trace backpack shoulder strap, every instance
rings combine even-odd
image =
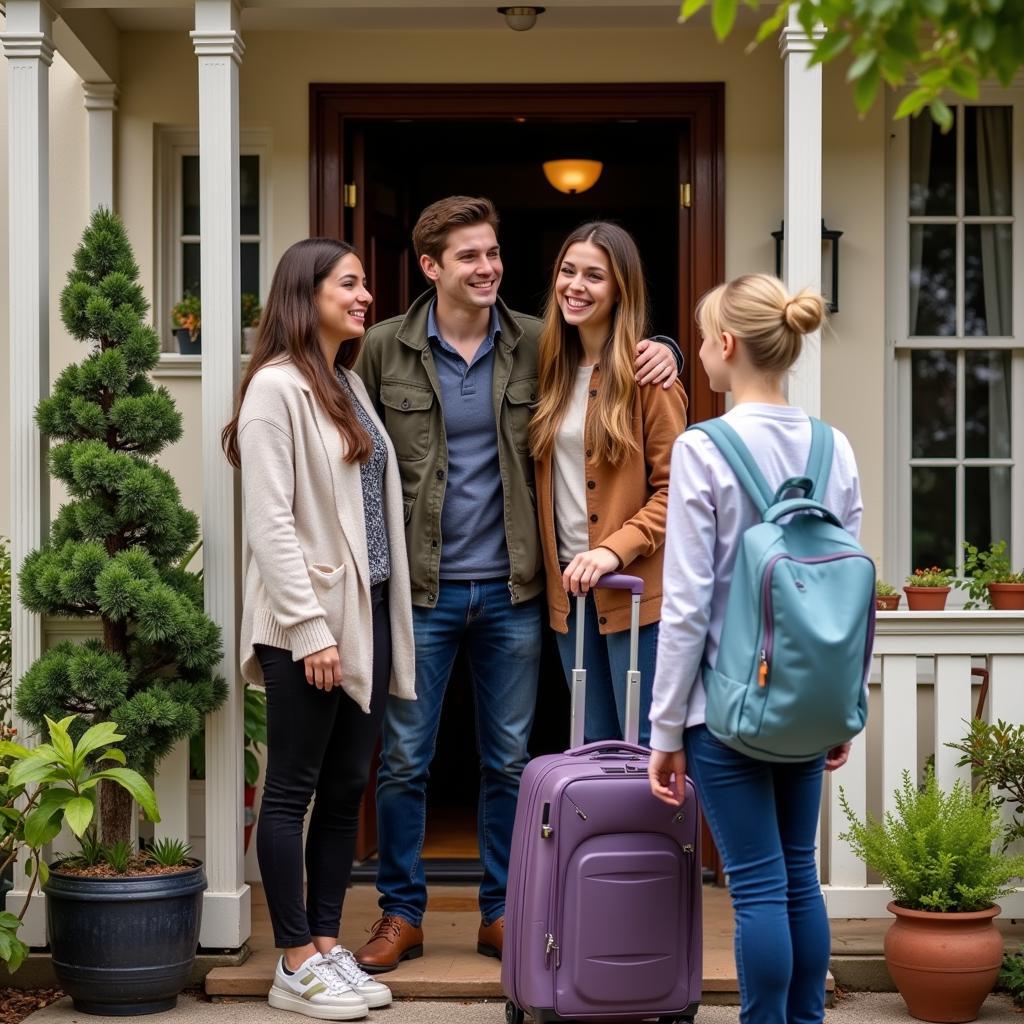
[[[811,446],[805,476],[813,481],[813,490],[808,496],[817,502],[822,502],[826,491],[833,461],[834,437],[832,428],[815,417],[810,417],[811,431]]]
[[[773,493],[749,450],[735,430],[720,418],[691,425],[688,429],[703,431],[712,441],[726,460],[760,513],[764,514],[773,502]]]

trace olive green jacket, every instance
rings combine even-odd
[[[441,512],[447,477],[448,453],[438,378],[427,332],[428,311],[435,294],[433,289],[417,298],[405,315],[383,321],[368,330],[355,368],[363,381],[397,453],[403,492],[405,524],[413,604],[433,608],[438,598],[441,549]],[[537,394],[537,362],[540,319],[509,310],[499,298],[497,306],[501,334],[495,340],[492,388],[497,432],[499,462],[504,494],[504,521],[510,568],[508,585],[513,603],[525,602],[543,590],[543,564],[538,531],[533,465],[529,452],[528,428]]]

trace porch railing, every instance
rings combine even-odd
[[[1024,722],[1024,612],[881,612],[878,617],[867,731],[855,743],[848,763],[826,781],[819,848],[826,903],[831,918],[885,917],[889,891],[872,878],[839,835],[846,830],[846,820],[839,805],[839,786],[860,818],[868,811],[877,817],[894,806],[893,793],[900,785],[904,769],[920,782],[928,759],[932,756],[939,785],[948,790],[958,778],[970,783],[970,767],[957,768],[959,753],[944,744],[962,739],[978,705],[985,676],[976,670],[986,669],[988,684],[983,715],[988,721]],[[1000,901],[1004,918],[1024,915],[1023,889]]]

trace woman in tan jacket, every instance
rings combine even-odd
[[[632,365],[637,342],[646,336],[647,299],[642,264],[633,238],[616,224],[596,222],[582,225],[566,239],[557,261],[540,341],[537,409],[531,423],[531,445],[535,459],[539,523],[546,574],[549,612],[567,679],[573,668],[576,606],[569,596],[589,592],[601,576],[617,570],[641,577],[646,583],[640,618],[641,743],[648,744],[650,698],[655,664],[670,457],[673,443],[685,427],[686,397],[678,381],[667,389],[637,386]],[[587,678],[585,740],[622,738],[625,719],[625,684],[629,652],[629,594],[598,589],[586,600],[584,629]]]
[[[270,1005],[323,1019],[352,1020],[391,1002],[390,990],[361,971],[337,939],[343,900],[353,861],[359,807],[388,694],[414,700],[412,623],[401,486],[394,450],[358,377],[352,372],[370,299],[360,259],[349,244],[315,237],[287,249],[275,272],[252,361],[240,389],[238,413],[222,434],[230,463],[241,468],[247,533],[241,660],[244,679],[266,686],[268,713],[267,769],[257,834],[257,851],[277,946],[283,949],[269,997]],[[303,818],[315,794],[307,839],[303,848]],[[309,890],[303,899],[304,868]]]

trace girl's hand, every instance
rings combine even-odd
[[[643,339],[637,344],[635,366],[635,378],[638,384],[643,385],[659,383],[665,388],[671,387],[678,375],[676,357],[672,350],[662,342],[657,342],[650,339]]]
[[[598,547],[575,556],[563,572],[562,580],[564,589],[575,595],[588,592],[590,588],[596,584],[601,577],[620,568],[620,559],[609,548]]]
[[[824,770],[830,772],[842,767],[847,762],[852,745],[852,742],[847,742],[830,750],[827,754],[824,766]]]
[[[649,761],[648,774],[652,794],[660,801],[674,807],[682,806],[685,798],[685,780],[686,760],[684,751],[682,749],[671,752],[652,750]]]
[[[326,692],[330,691],[335,685],[341,686],[342,676],[338,646],[333,646],[304,657],[305,674],[307,682]]]

